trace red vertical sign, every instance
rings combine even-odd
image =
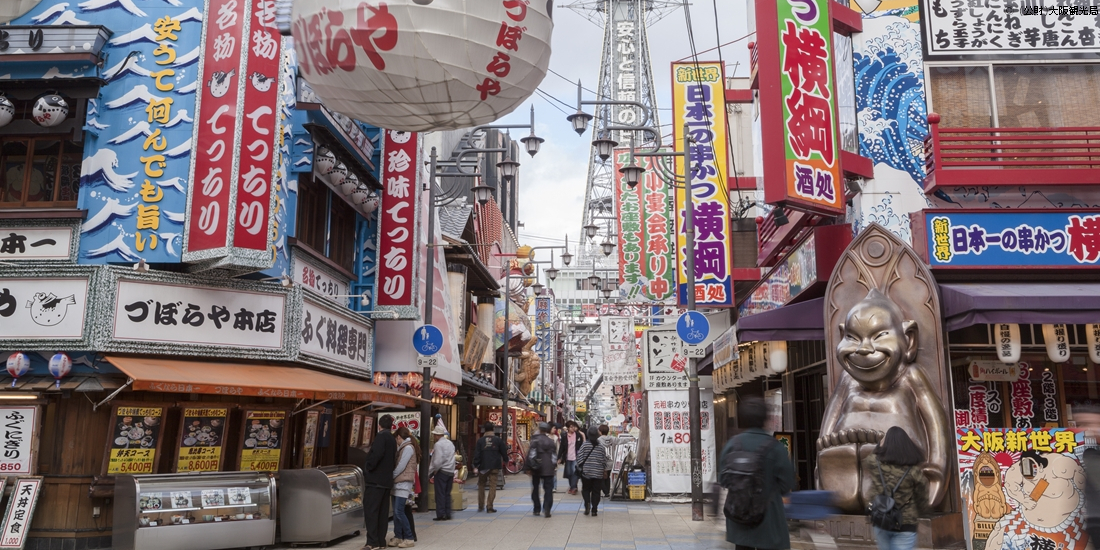
[[[383,142],[382,181],[383,189],[379,226],[377,282],[379,290],[377,300],[378,306],[414,306],[413,262],[416,243],[416,194],[419,190],[417,183],[417,157],[418,133],[385,130]]]
[[[247,51],[247,65],[239,77],[246,78],[244,97],[244,110],[239,156],[240,167],[237,181],[235,230],[233,236],[234,247],[265,251],[268,243],[269,215],[273,182],[273,161],[277,132],[278,87],[281,45],[281,39],[276,27],[274,2],[261,2],[252,14]]]
[[[239,99],[239,80],[242,76],[241,51],[244,29],[248,15],[248,0],[210,0],[206,28],[202,70],[199,83],[200,94],[198,114],[196,118],[197,133],[195,162],[191,185],[188,226],[187,253],[226,247],[228,243],[228,220],[233,217],[230,201],[235,167],[235,129],[238,123]]]

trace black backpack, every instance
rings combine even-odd
[[[763,521],[770,500],[763,495],[765,482],[764,471],[768,453],[778,443],[775,439],[753,451],[743,451],[739,439],[734,439],[730,451],[724,456],[719,482],[728,491],[723,510],[726,517],[736,523],[753,528]]]
[[[901,527],[901,508],[897,504],[893,497],[902,482],[907,476],[911,468],[910,466],[898,480],[888,495],[884,493],[875,496],[869,506],[870,518],[873,525],[888,531],[899,531]],[[887,488],[880,464],[878,464],[878,471],[884,492]]]

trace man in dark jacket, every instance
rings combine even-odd
[[[532,478],[532,500],[534,505],[533,512],[536,516],[543,512],[546,518],[551,517],[551,511],[553,503],[553,486],[556,473],[557,460],[555,445],[548,435],[551,429],[550,425],[544,422],[539,424],[539,433],[531,439],[527,460],[528,473]],[[543,488],[544,498],[540,504],[539,493],[540,483]]]
[[[500,471],[507,459],[508,449],[503,440],[495,434],[495,425],[487,421],[483,426],[484,434],[477,442],[472,459],[475,474],[478,475],[478,512],[485,511],[489,513],[496,513],[494,505],[498,476]],[[488,486],[488,500],[486,501],[486,486]]]
[[[794,470],[783,445],[775,443],[773,436],[763,430],[767,413],[764,400],[758,396],[747,396],[739,401],[737,409],[739,427],[744,431],[727,442],[718,464],[723,464],[726,455],[739,443],[742,450],[752,452],[766,445],[771,445],[763,462],[763,496],[768,500],[764,518],[758,526],[750,527],[726,519],[727,541],[736,545],[736,550],[781,550],[790,548],[789,531],[784,511],[783,496],[790,492],[795,483]]]
[[[364,484],[363,505],[367,538],[367,544],[364,549],[378,549],[385,550],[387,546],[386,535],[388,530],[389,514],[389,505],[393,486],[394,470],[396,466],[396,442],[391,432],[394,420],[391,415],[383,415],[378,421],[379,430],[372,443],[363,468]]]
[[[568,493],[573,495],[577,494],[577,490],[579,475],[575,468],[576,454],[584,443],[584,435],[579,430],[577,423],[569,420],[566,424],[566,431],[561,434],[557,452],[558,458],[558,463],[564,465],[564,470],[563,475],[569,482],[569,488]]]

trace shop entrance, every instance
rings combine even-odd
[[[814,473],[816,466],[816,444],[825,410],[828,393],[827,373],[825,362],[793,374],[794,389],[793,404],[795,452],[795,470],[797,477],[797,486],[799,490],[814,490]]]

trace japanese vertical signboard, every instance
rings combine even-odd
[[[275,471],[280,468],[282,443],[286,418],[286,412],[281,410],[246,410],[244,417],[239,471]]]
[[[153,406],[130,406],[119,404],[114,406],[108,440],[107,457],[105,468],[105,475],[136,474],[154,474],[163,428],[165,407]]]
[[[626,287],[626,300],[631,301],[663,302],[672,300],[675,281],[675,244],[673,240],[675,222],[670,187],[662,174],[672,172],[671,167],[664,167],[653,157],[634,159],[646,169],[638,185],[631,189],[621,176],[616,176],[616,211],[619,217],[619,275]],[[619,169],[629,163],[629,150],[615,150],[613,174],[619,174]]]
[[[0,449],[0,476],[33,474],[35,466],[33,456],[37,449],[37,406],[5,406],[0,408],[0,427],[2,427],[2,449]]]
[[[611,20],[608,31],[613,41],[612,50],[613,75],[611,81],[613,99],[619,101],[640,101],[639,96],[640,89],[638,75],[639,65],[637,60],[640,34],[645,28],[638,28],[636,18],[642,10],[631,3],[611,3]],[[615,126],[628,126],[643,123],[639,118],[638,107],[629,105],[613,105]],[[633,132],[620,130],[617,140],[622,143],[628,143]]]
[[[177,454],[177,472],[213,472],[221,469],[225,437],[225,428],[228,417],[228,407],[209,406],[211,407],[183,407]]]
[[[378,245],[377,304],[380,308],[388,308],[407,313],[409,318],[415,317],[416,296],[416,284],[414,264],[416,258],[417,234],[416,221],[419,169],[417,163],[419,142],[417,133],[393,131],[385,131],[383,141],[382,181],[383,197],[381,202]]]
[[[1062,57],[1100,52],[1100,45],[1097,41],[1097,27],[1098,5],[1089,2],[1073,3],[1041,2],[1014,0],[990,0],[978,3],[971,3],[958,0],[921,0],[921,22],[924,28],[925,57],[956,60],[962,58],[985,58],[1001,56]]]
[[[25,546],[39,495],[41,491],[42,483],[42,477],[24,477],[18,478],[9,498],[3,523],[0,527],[0,549],[21,549]]]
[[[772,204],[783,204],[801,209],[831,214],[844,213],[845,206],[836,115],[835,72],[833,65],[833,45],[828,0],[757,0],[758,39],[762,132],[765,178],[765,202]]]
[[[649,434],[652,469],[652,489],[655,494],[686,493],[691,491],[691,438],[690,434],[691,418],[688,401],[688,391],[648,391],[648,408]],[[710,390],[700,390],[700,423],[702,456],[702,477],[704,487],[716,481],[714,423],[712,402],[713,398]]]
[[[302,442],[302,468],[312,468],[318,441],[318,437],[321,411],[317,409],[313,409],[306,412],[304,431]]]
[[[603,347],[603,383],[611,386],[620,385],[628,385],[636,383],[638,374],[634,325],[632,317],[603,317],[602,341]]]
[[[689,290],[694,292],[697,306],[733,306],[734,295],[731,271],[733,266],[730,239],[731,215],[727,182],[728,141],[726,119],[724,72],[720,62],[701,63],[673,63],[673,128],[677,148],[682,142],[686,124],[691,143],[686,159],[690,168],[686,171],[690,185],[695,233],[694,266],[695,289],[688,289],[686,265],[687,243],[684,218],[687,194],[683,188],[676,188],[676,226],[678,262],[677,283],[679,304],[687,303]],[[685,173],[682,157],[677,157],[678,173]]]
[[[988,428],[977,426],[958,429],[956,434],[960,481],[966,520],[964,524],[971,550],[1020,548],[1033,549],[1084,549],[1089,542],[1085,527],[1084,502],[1085,473],[1081,460],[1084,443],[1084,432],[1068,428]]]

